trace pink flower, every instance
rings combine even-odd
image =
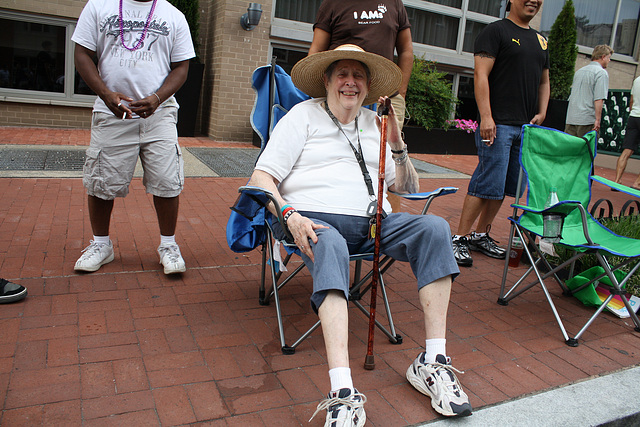
[[[453,125],[457,129],[465,130],[468,133],[473,133],[477,129],[478,123],[473,120],[456,119],[452,120],[448,120],[447,122],[449,125]]]

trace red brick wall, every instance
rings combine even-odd
[[[8,102],[0,102],[0,126],[27,126],[57,128],[90,128],[91,108],[70,107]]]
[[[240,25],[240,17],[246,12],[249,2],[240,2],[236,0],[213,0],[207,11],[208,15],[201,20],[208,23],[204,56],[207,65],[203,90],[203,131],[212,138],[221,141],[240,141],[247,142],[251,140],[252,131],[249,121],[255,94],[251,88],[251,75],[255,67],[269,63],[269,35],[271,20],[272,1],[262,1],[263,10],[260,24],[251,31],[244,31]]]

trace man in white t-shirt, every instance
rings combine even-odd
[[[178,105],[173,95],[186,80],[190,60],[195,54],[188,25],[183,14],[166,0],[89,0],[82,12],[72,39],[75,43],[75,65],[82,78],[98,96],[94,104],[91,128],[91,139],[83,171],[83,183],[88,193],[88,207],[94,238],[75,264],[75,270],[93,272],[114,259],[113,245],[109,236],[109,225],[115,197],[126,197],[138,157],[140,157],[144,171],[143,183],[148,193],[152,193],[161,235],[158,252],[165,274],[184,272],[186,268],[175,238],[180,193],[184,185],[183,165],[176,127]]]
[[[258,160],[249,184],[269,190],[282,207],[283,219],[313,277],[312,306],[321,320],[329,370],[331,390],[327,398],[319,404],[316,413],[326,409],[326,426],[363,426],[366,418],[363,406],[367,398],[354,387],[349,366],[347,301],[349,288],[349,254],[373,252],[374,240],[369,237],[372,203],[375,211],[378,185],[372,185],[371,177],[378,176],[380,134],[375,113],[361,106],[389,99],[381,95],[394,92],[402,81],[402,72],[392,61],[353,45],[342,45],[333,50],[312,54],[297,63],[292,70],[293,83],[313,99],[297,104],[277,124],[264,151]],[[380,252],[399,261],[409,262],[417,280],[419,301],[423,311],[426,335],[425,348],[407,369],[407,379],[420,392],[430,397],[432,407],[441,414],[449,416],[469,416],[472,409],[446,354],[446,318],[452,281],[459,273],[450,240],[447,221],[434,215],[413,215],[401,212],[388,214],[380,224]],[[388,126],[385,168],[384,205],[385,211],[391,213],[385,191],[416,192],[419,187],[418,175],[409,159],[398,126]],[[277,223],[273,231],[278,236],[285,236]],[[395,121],[395,111],[390,107],[389,122]],[[269,205],[270,212],[277,214],[275,206]]]
[[[598,45],[593,50],[590,63],[576,71],[574,75],[567,110],[565,132],[575,136],[581,137],[592,130],[599,132],[603,105],[604,101],[608,97],[609,77],[606,70],[614,50],[607,45]]]

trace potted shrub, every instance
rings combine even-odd
[[[545,120],[543,125],[564,131],[568,102],[575,70],[575,64],[577,56],[577,48],[576,43],[577,35],[574,4],[571,0],[567,0],[552,26],[549,36],[548,45],[550,60],[550,100]]]
[[[178,114],[178,122],[177,127],[179,136],[186,137],[193,137],[195,134],[195,128],[199,105],[204,72],[204,64],[202,64],[198,56],[199,44],[199,5],[198,0],[168,0],[184,14],[190,29],[193,42],[196,53],[196,57],[190,61],[187,79],[184,84],[175,95],[180,107]]]
[[[444,154],[448,153],[465,154],[475,154],[476,150],[473,136],[474,120],[450,120],[459,101],[453,93],[451,84],[446,78],[446,73],[437,71],[435,62],[415,57],[406,97],[407,123],[403,129],[406,141],[411,152],[418,153]]]

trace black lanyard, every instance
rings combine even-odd
[[[375,194],[373,189],[372,180],[366,166],[364,159],[362,150],[362,146],[360,140],[358,124],[358,118],[356,115],[355,122],[356,132],[358,143],[358,149],[356,149],[344,131],[339,121],[330,110],[328,106],[328,102],[324,101],[325,109],[327,113],[334,123],[346,138],[358,162],[363,175],[364,180],[372,200],[375,199]]]

